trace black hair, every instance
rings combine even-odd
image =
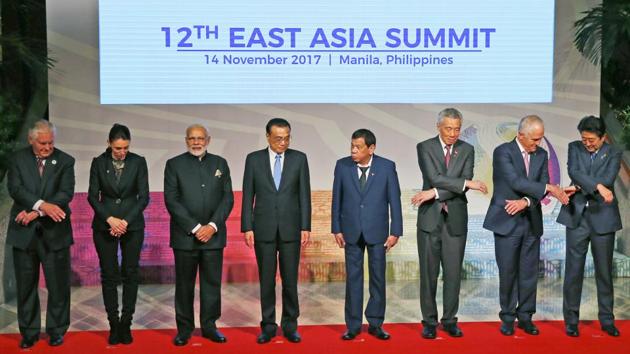
[[[580,133],[585,132],[583,131],[594,133],[600,138],[604,136],[606,132],[606,126],[604,121],[600,118],[590,115],[592,116],[587,116],[581,119],[579,123],[577,128]]]
[[[266,126],[266,133],[269,134],[271,133],[271,129],[273,126],[282,127],[280,128],[288,127],[290,131],[291,129],[290,123],[286,120],[282,118],[271,118],[273,119],[269,120]]]
[[[114,141],[119,139],[126,140],[131,140],[131,136],[129,128],[124,125],[119,124],[115,123],[110,130],[108,140],[110,143]]]
[[[355,140],[353,139],[363,138],[366,145],[369,147],[376,144],[376,138],[375,136],[370,130],[366,129],[357,129],[352,135],[352,139]]]

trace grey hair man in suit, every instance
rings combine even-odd
[[[600,324],[603,331],[612,336],[620,336],[619,330],[614,326],[613,303],[612,261],[614,246],[615,232],[622,228],[619,209],[614,189],[614,181],[620,170],[622,151],[606,142],[606,126],[602,119],[593,116],[582,118],[577,127],[582,139],[570,143],[568,149],[568,172],[573,185],[567,188],[569,192],[575,192],[568,205],[562,207],[557,219],[559,223],[566,226],[566,257],[563,293],[563,311],[567,335],[574,337],[579,336],[578,325],[585,261],[589,243],[594,261]]]
[[[257,339],[258,344],[268,343],[276,334],[277,329],[275,309],[275,282],[278,264],[282,281],[282,311],[281,326],[283,334],[289,342],[296,343],[302,341],[297,329],[297,319],[299,315],[298,288],[297,289],[300,249],[308,244],[311,230],[311,198],[309,169],[306,155],[300,151],[289,149],[291,129],[289,122],[281,118],[273,118],[266,125],[267,148],[250,153],[246,159],[243,181],[241,227],[248,247],[254,247],[259,273],[262,320],[260,324],[261,332]]]
[[[49,345],[54,346],[61,345],[70,322],[70,255],[69,248],[73,243],[69,204],[73,198],[75,184],[74,165],[75,161],[73,157],[54,147],[55,129],[54,124],[40,119],[29,131],[28,138],[29,146],[14,152],[8,171],[7,187],[14,203],[11,209],[6,244],[12,246],[17,289],[18,324],[22,337],[20,348],[31,348],[39,338],[40,330],[40,307],[38,291],[40,264],[43,270],[48,294],[46,322],[46,332],[49,336]]]
[[[170,226],[170,245],[174,252],[176,281],[175,304],[177,334],[172,342],[177,346],[186,345],[194,329],[194,290],[197,273],[199,269],[200,299],[200,320],[202,335],[214,342],[223,343],[228,340],[215,326],[221,314],[221,287],[223,252],[226,245],[226,221],[233,207],[233,196],[229,166],[225,159],[206,151],[210,138],[207,129],[200,125],[192,125],[187,128],[185,141],[188,151],[167,161],[164,174],[164,196],[166,207],[171,217]]]
[[[418,161],[423,179],[423,190],[412,197],[412,203],[418,206],[417,239],[420,269],[420,299],[423,328],[422,336],[427,339],[436,339],[436,328],[438,324],[438,313],[436,301],[437,280],[441,264],[443,272],[443,304],[444,310],[441,322],[444,329],[450,336],[460,337],[464,334],[457,325],[457,316],[462,266],[466,242],[468,217],[466,192],[471,189],[487,193],[487,186],[481,181],[473,180],[474,158],[474,146],[459,140],[462,123],[462,114],[455,108],[447,108],[439,112],[437,124],[438,135],[417,144]]]
[[[518,327],[530,335],[538,335],[539,331],[531,319],[536,310],[536,298],[540,245],[540,238],[543,233],[543,224],[541,200],[549,193],[563,204],[568,203],[568,196],[560,186],[549,184],[547,151],[539,146],[544,136],[544,124],[540,116],[530,115],[520,119],[516,138],[495,148],[493,155],[493,176],[494,192],[482,227],[494,232],[495,248],[495,255],[499,271],[500,318],[502,322],[500,332],[504,335],[509,336],[514,334],[514,321],[518,318]]]

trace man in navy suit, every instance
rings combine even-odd
[[[536,296],[540,241],[543,231],[542,211],[540,201],[549,193],[565,205],[569,198],[561,187],[549,184],[548,163],[547,151],[539,147],[544,135],[544,125],[541,117],[530,115],[521,119],[519,123],[517,137],[510,142],[498,146],[493,152],[493,177],[494,191],[483,226],[494,233],[496,259],[499,270],[501,334],[514,335],[514,321],[518,318],[518,327],[531,335],[537,335],[539,331],[532,321],[532,317],[536,310]]]
[[[619,330],[614,326],[613,303],[612,262],[614,246],[615,232],[622,228],[619,209],[614,190],[614,181],[619,172],[622,151],[606,143],[606,126],[602,119],[590,115],[581,120],[578,126],[582,141],[570,142],[568,149],[568,172],[573,184],[569,190],[575,192],[568,205],[563,206],[556,221],[566,226],[566,257],[563,293],[563,311],[567,335],[574,337],[579,336],[578,327],[580,303],[586,255],[590,241],[594,263],[599,312],[598,317],[603,331],[612,336],[619,336]]]
[[[370,296],[365,313],[369,325],[368,333],[379,339],[386,340],[390,338],[389,334],[382,329],[386,304],[385,280],[386,252],[396,245],[398,237],[402,236],[402,218],[399,183],[394,162],[375,155],[376,139],[373,133],[366,129],[359,129],[352,134],[351,155],[337,161],[334,174],[332,205],[332,232],[338,245],[345,250],[346,278],[345,318],[347,330],[342,336],[342,340],[352,340],[360,333],[362,322],[363,294],[363,268],[364,252],[367,247],[369,274],[369,290]]]

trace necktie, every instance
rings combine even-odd
[[[593,164],[595,160],[597,153],[598,152],[595,152],[590,154],[590,159],[589,172],[593,171],[592,170]]]
[[[277,190],[279,190],[279,185],[280,187],[282,169],[281,162],[282,155],[278,154],[277,154],[275,158],[274,169],[273,177],[276,189]]]
[[[43,175],[44,165],[44,159],[37,157],[36,162],[37,160],[37,166],[40,177]]]
[[[527,151],[522,151],[523,158],[525,166],[526,172],[527,177],[529,174],[529,155]]]
[[[451,145],[446,145],[445,147],[446,151],[445,158],[445,164],[448,169],[448,167],[450,162],[451,154]]]
[[[366,184],[367,180],[367,178],[366,173],[369,168],[369,166],[367,167],[359,167],[361,174],[359,179],[360,189],[363,190]]]

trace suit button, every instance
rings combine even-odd
[[[363,208],[365,206],[362,204],[361,203],[360,208]]]
[[[202,184],[201,187],[204,188],[205,188],[205,184]]]
[[[121,199],[119,198],[115,200],[116,205],[117,204],[120,204],[121,203]]]

